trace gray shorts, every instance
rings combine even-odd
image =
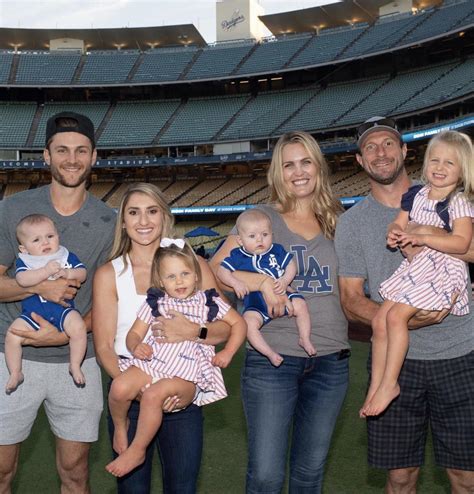
[[[100,370],[94,358],[86,359],[81,366],[86,379],[86,384],[83,388],[76,386],[69,372],[69,363],[45,363],[26,360],[22,362],[25,381],[12,393],[8,396],[4,390],[9,375],[5,361],[4,354],[0,352],[0,445],[9,445],[23,442],[29,435],[42,402],[53,434],[57,437],[65,440],[81,442],[92,442],[98,439],[99,422],[103,407],[102,383]]]

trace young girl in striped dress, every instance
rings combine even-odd
[[[471,295],[468,291],[468,277],[466,263],[449,254],[462,255],[468,251],[472,237],[472,220],[474,213],[472,202],[474,195],[474,167],[472,142],[467,135],[452,130],[438,134],[430,140],[424,157],[423,178],[427,185],[411,187],[402,198],[402,209],[394,222],[388,226],[387,245],[391,248],[404,247],[408,245],[424,247],[411,260],[405,259],[392,276],[381,284],[379,291],[384,300],[372,323],[373,334],[372,343],[372,370],[371,381],[365,402],[360,412],[361,417],[381,414],[400,393],[398,378],[409,346],[408,320],[420,309],[431,311],[449,310],[451,314],[458,316],[468,314]],[[404,230],[410,222],[446,229],[447,234],[434,232],[413,234],[408,233]]]
[[[116,477],[125,475],[144,461],[146,448],[162,424],[162,407],[150,409],[141,405],[136,434],[130,446],[127,439],[127,413],[131,403],[144,387],[154,386],[155,396],[158,391],[164,402],[169,396],[180,396],[180,403],[185,407],[192,403],[203,405],[219,400],[227,396],[220,368],[226,368],[246,337],[246,325],[242,317],[220,298],[215,289],[200,291],[201,273],[198,261],[192,249],[181,239],[163,238],[154,257],[151,280],[152,287],[147,292],[147,299],[138,312],[136,321],[127,335],[126,344],[133,358],[120,358],[119,366],[123,373],[113,380],[109,395],[109,406],[115,429],[112,445],[119,456],[105,468]],[[220,318],[231,326],[231,334],[225,348],[215,355],[214,346],[204,344],[204,340],[186,341],[179,343],[168,343],[153,336],[151,328],[157,316],[169,317],[168,310],[173,310],[185,315],[187,319],[204,327],[206,323]]]

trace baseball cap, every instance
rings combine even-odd
[[[357,142],[359,149],[361,149],[362,144],[366,137],[372,133],[385,130],[393,133],[401,142],[402,138],[394,119],[381,116],[375,116],[370,118],[358,127]]]
[[[92,144],[92,147],[95,148],[95,137],[94,126],[91,120],[87,117],[81,114],[73,112],[61,112],[50,117],[47,122],[46,129],[46,147],[55,134],[65,132],[76,132],[89,138]]]

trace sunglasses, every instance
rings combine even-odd
[[[381,126],[390,127],[398,132],[398,128],[394,119],[388,118],[382,118],[377,120],[369,122],[365,122],[358,127],[358,139],[368,130],[375,127]]]

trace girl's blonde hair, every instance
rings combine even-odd
[[[160,267],[161,263],[165,258],[169,257],[181,259],[190,270],[196,273],[197,277],[196,289],[200,289],[202,282],[202,274],[198,259],[192,248],[185,242],[183,249],[174,244],[166,247],[159,247],[155,253],[152,266],[151,275],[151,286],[157,288],[161,287]]]
[[[424,157],[422,176],[423,182],[428,182],[426,175],[426,170],[432,150],[435,145],[445,145],[449,146],[456,152],[461,168],[461,176],[456,188],[450,195],[452,197],[457,192],[461,191],[468,200],[474,201],[474,160],[473,145],[469,136],[463,133],[456,131],[444,131],[437,134],[429,141]]]
[[[170,236],[172,232],[174,224],[174,218],[163,194],[158,187],[148,183],[139,182],[131,184],[124,193],[118,209],[113,244],[109,259],[110,261],[123,255],[124,269],[127,269],[127,262],[126,255],[130,252],[132,244],[124,226],[124,222],[125,210],[132,195],[137,193],[149,196],[158,206],[162,214],[162,228],[161,237]]]
[[[342,205],[333,194],[329,181],[329,168],[319,146],[314,138],[308,133],[301,131],[295,131],[281,135],[274,148],[270,167],[267,174],[270,191],[270,201],[279,204],[283,213],[294,210],[297,202],[296,198],[287,188],[283,179],[283,150],[286,145],[298,143],[304,146],[305,150],[316,165],[318,175],[311,203],[311,207],[321,227],[323,233],[328,239],[333,239],[338,215],[343,211]]]

